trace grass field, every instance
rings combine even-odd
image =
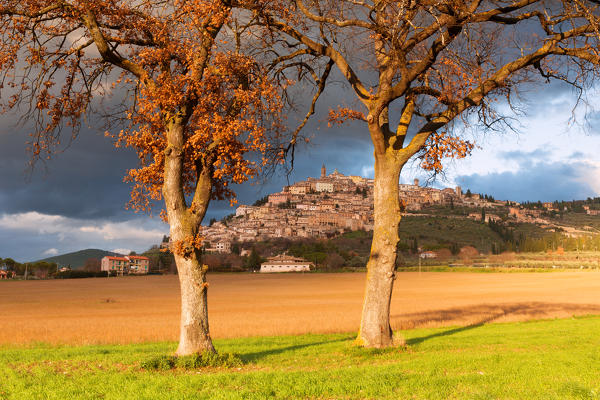
[[[600,399],[600,317],[578,317],[569,319],[469,326],[465,327],[408,330],[401,332],[407,343],[406,347],[383,350],[367,350],[353,347],[354,334],[308,335],[216,340],[219,351],[238,353],[244,363],[240,367],[192,370],[147,371],[140,368],[141,362],[151,357],[174,351],[176,343],[83,346],[78,347],[35,344],[25,346],[5,345],[0,347],[0,399],[220,399]]]
[[[177,276],[135,277],[34,281],[0,281],[0,344],[24,344],[34,342],[75,345],[80,344],[123,344],[177,340],[179,323],[179,291]],[[393,329],[477,324],[483,322],[505,322],[600,313],[600,271],[585,270],[548,273],[482,273],[406,272],[398,273],[392,301],[391,320]],[[359,324],[365,276],[363,272],[331,274],[209,274],[209,310],[212,335],[216,338],[347,332],[356,330]]]

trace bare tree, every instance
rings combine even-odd
[[[84,271],[91,272],[100,272],[101,270],[101,262],[99,259],[95,258],[87,258],[84,264]]]
[[[327,0],[296,0],[288,2],[274,0],[267,2],[246,2],[245,6],[255,14],[263,26],[281,36],[273,47],[280,71],[298,70],[314,72],[319,64],[324,72],[312,102],[313,106],[325,87],[330,68],[333,64],[355,95],[355,108],[345,104],[329,113],[332,124],[351,119],[365,121],[365,132],[373,142],[375,162],[374,205],[374,233],[368,266],[367,283],[358,342],[367,347],[392,346],[393,338],[389,320],[401,212],[398,187],[401,169],[414,156],[420,157],[422,167],[437,172],[442,171],[442,160],[447,157],[464,158],[474,145],[460,135],[464,126],[478,126],[487,129],[503,129],[511,126],[510,115],[498,111],[505,106],[515,108],[518,92],[544,82],[559,80],[571,85],[581,97],[598,73],[599,49],[599,2],[591,0]]]
[[[334,270],[339,268],[342,267],[345,261],[344,258],[337,253],[328,253],[326,260],[325,258],[325,263],[328,269],[330,269]]]

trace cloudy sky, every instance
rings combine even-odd
[[[27,170],[28,156],[26,152],[27,128],[14,125],[15,115],[4,115],[0,120],[0,258],[11,257],[19,261],[30,261],[87,248],[140,252],[159,242],[169,228],[157,218],[125,210],[129,188],[122,180],[125,170],[136,165],[135,156],[127,150],[115,149],[99,128],[87,128],[70,147],[45,164],[38,164],[33,172]],[[448,163],[445,176],[430,184],[438,187],[461,186],[475,192],[491,194],[496,198],[518,201],[544,201],[581,199],[600,195],[600,133],[596,131],[593,111],[588,129],[569,124],[574,98],[569,89],[558,86],[548,86],[536,92],[529,93],[526,102],[527,115],[519,119],[519,134],[511,133],[484,135],[475,131],[474,138],[478,146],[469,158]],[[265,194],[280,190],[283,185],[312,176],[318,176],[322,162],[330,171],[336,168],[343,173],[373,177],[372,145],[364,127],[357,123],[329,129],[324,121],[328,106],[336,104],[345,93],[341,92],[320,102],[321,111],[307,128],[306,133],[313,138],[311,144],[298,149],[295,170],[288,178],[282,172],[266,181],[238,186],[239,203],[251,203]],[[425,180],[428,176],[413,163],[404,169],[400,181],[409,182],[416,177]],[[211,204],[206,220],[233,212],[226,201]],[[579,108],[578,120],[583,121],[584,108]]]

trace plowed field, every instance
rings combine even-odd
[[[18,343],[41,342],[77,344],[106,343],[125,343],[178,340],[179,298],[178,278],[174,276],[133,277],[35,281],[0,281],[0,343]],[[392,304],[392,324],[394,329],[456,325],[466,325],[590,314],[600,314],[600,271],[543,273],[398,273]],[[209,312],[213,337],[229,337],[356,331],[359,324],[365,275],[361,273],[337,274],[214,274],[209,276]]]

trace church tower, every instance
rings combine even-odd
[[[323,164],[321,170],[321,178],[325,178],[326,176],[326,169],[325,164]]]

